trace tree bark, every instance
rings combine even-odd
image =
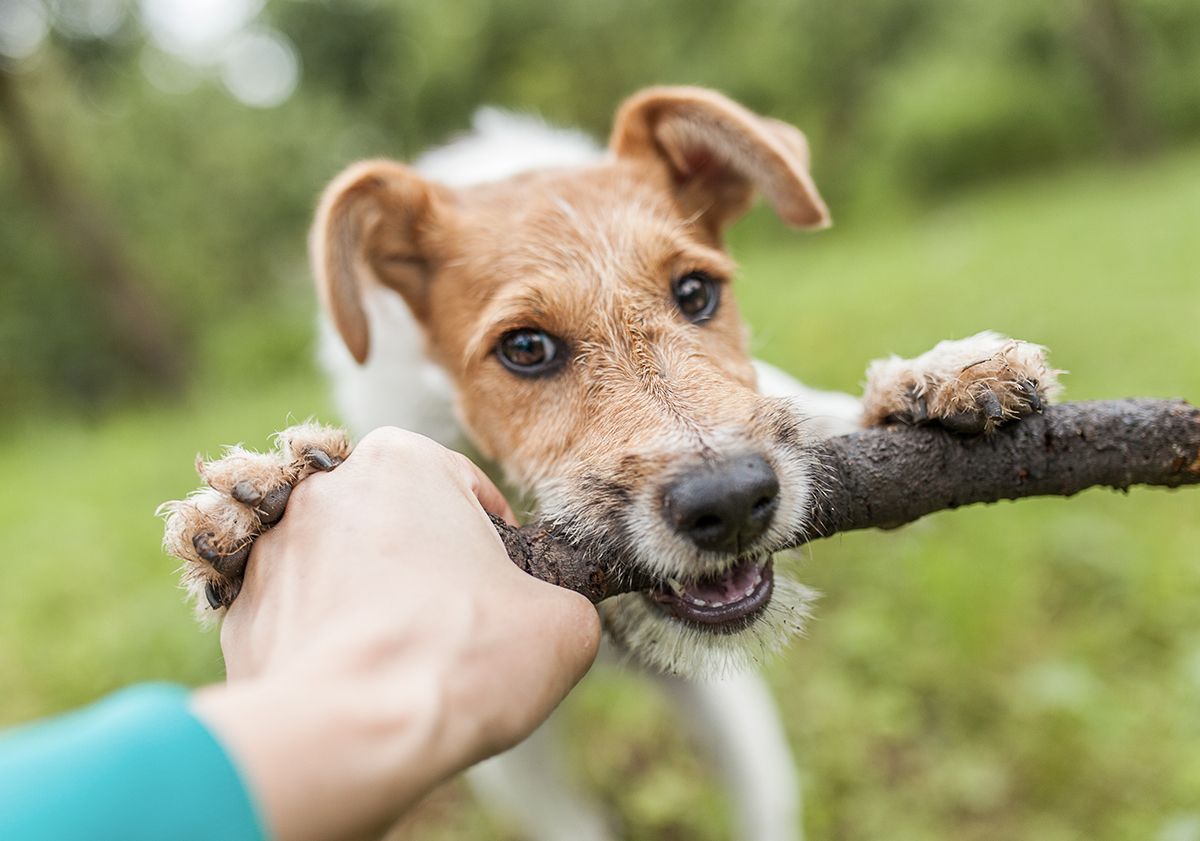
[[[1129,399],[1060,404],[985,437],[965,438],[934,428],[881,427],[819,442],[809,448],[817,464],[818,484],[807,526],[771,551],[778,551],[841,532],[869,528],[894,528],[938,511],[971,504],[1044,495],[1070,496],[1095,485],[1123,490],[1134,485],[1173,487],[1200,484],[1200,410],[1180,400]],[[655,583],[633,567],[627,558],[610,556],[593,546],[575,544],[556,531],[554,523],[535,523],[517,529],[493,519],[511,557],[524,570],[541,579],[579,592],[595,602],[620,593],[647,589]]]
[[[1141,78],[1141,45],[1124,0],[1087,0],[1083,5],[1080,26],[1080,38],[1085,67],[1096,90],[1111,139],[1117,153],[1130,158],[1141,156],[1153,150],[1158,138],[1152,115],[1143,101]]]
[[[96,288],[112,335],[122,355],[142,377],[157,387],[173,388],[180,385],[184,366],[177,333],[168,312],[133,265],[110,228],[72,184],[53,153],[44,149],[36,136],[32,122],[18,94],[11,74],[0,68],[0,125],[5,129],[18,166],[32,198],[40,205],[64,249],[72,255]]]

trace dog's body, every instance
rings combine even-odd
[[[988,333],[939,345],[917,360],[888,359],[871,365],[864,398],[817,392],[748,357],[746,333],[728,286],[735,267],[721,248],[723,232],[761,191],[784,221],[797,227],[824,228],[829,215],[808,173],[808,146],[799,130],[748,111],[718,94],[686,87],[643,91],[621,106],[607,152],[576,133],[554,131],[533,120],[485,110],[474,134],[425,156],[412,169],[386,160],[355,164],[329,186],[319,207],[311,241],[314,267],[327,315],[321,346],[343,417],[358,435],[382,425],[404,426],[453,446],[469,445],[500,468],[513,488],[532,497],[542,517],[591,540],[608,541],[659,583],[653,590],[609,599],[600,606],[613,649],[658,673],[671,701],[717,760],[734,797],[739,839],[783,841],[799,834],[799,790],[781,725],[762,681],[744,667],[779,647],[807,617],[808,591],[772,564],[771,554],[803,521],[816,483],[803,444],[874,423],[935,422],[972,434],[1036,410],[1055,383],[1040,348]],[[548,728],[511,753],[476,769],[476,788],[537,841],[611,838],[604,817],[568,782]],[[217,608],[237,592],[221,571],[221,547],[236,555],[255,533],[234,486],[239,474],[262,493],[296,475],[234,459],[206,474],[212,488],[172,526],[167,540],[189,565],[195,589]],[[191,545],[203,533],[215,549],[199,555]]]
[[[800,803],[798,782],[780,718],[764,682],[753,670],[692,681],[652,672],[695,738],[716,761],[733,797],[739,830],[736,837],[756,841],[782,841],[799,837]],[[396,425],[422,433],[454,448],[470,446],[470,438],[456,421],[452,380],[424,353],[424,332],[408,307],[390,290],[372,289],[368,309],[370,335],[380,342],[364,365],[356,361],[328,319],[323,320],[322,354],[343,416],[357,437],[382,425]],[[476,791],[531,839],[592,841],[611,837],[601,811],[582,796],[560,754],[552,721],[521,747],[478,768],[470,774]],[[590,166],[604,160],[602,148],[574,132],[551,129],[537,120],[487,109],[476,116],[474,132],[415,161],[414,168],[428,179],[454,187],[505,179],[534,168]],[[766,396],[799,400],[814,435],[841,434],[861,427],[863,414],[862,403],[851,395],[814,391],[776,368],[755,361],[758,390]]]
[[[754,841],[784,841],[797,838],[800,821],[799,783],[781,720],[764,681],[753,669],[693,682],[654,671],[648,673],[668,696],[692,735],[713,758],[733,798],[739,829],[736,837]],[[453,384],[423,350],[424,333],[408,307],[389,290],[370,290],[369,316],[371,337],[380,337],[367,362],[358,364],[327,317],[321,320],[321,356],[333,387],[338,408],[356,438],[380,426],[393,425],[421,433],[457,450],[470,446],[470,440],[455,419]],[[559,744],[559,725],[554,718],[521,746],[472,770],[468,776],[478,796],[531,841],[600,841],[618,836],[611,833],[610,819],[575,783]],[[591,165],[603,159],[602,148],[574,132],[553,129],[535,119],[487,109],[476,115],[474,132],[415,161],[414,168],[430,179],[453,186],[506,178],[535,167]],[[847,431],[858,426],[862,408],[853,396],[812,391],[777,369],[757,361],[760,389],[771,396],[807,395],[813,416],[822,418],[830,431]],[[608,645],[601,655],[612,660],[624,659]]]

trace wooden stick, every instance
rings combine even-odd
[[[771,551],[778,551],[844,531],[901,526],[934,512],[971,504],[1046,495],[1070,496],[1095,485],[1123,490],[1134,485],[1173,487],[1200,484],[1200,410],[1181,400],[1126,399],[1059,404],[987,436],[966,438],[936,428],[882,427],[821,441],[808,447],[817,465],[817,487],[807,526]],[[611,556],[594,547],[571,542],[550,523],[534,523],[517,529],[495,520],[510,556],[521,568],[543,580],[578,591],[594,602],[621,593],[647,589],[655,584],[624,558]]]

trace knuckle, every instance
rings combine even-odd
[[[593,651],[598,646],[601,634],[601,620],[596,607],[582,594],[567,590],[560,590],[560,604],[558,619],[564,629],[573,632],[579,642],[583,643],[584,647]]]
[[[313,476],[296,483],[292,488],[287,501],[287,509],[291,511],[310,508],[317,503],[321,496],[321,482],[313,481],[319,477]]]
[[[602,625],[599,613],[594,605],[580,594],[574,604],[574,612],[578,621],[578,626],[583,633],[593,655],[598,649],[602,632]]]
[[[361,452],[364,448],[373,453],[404,457],[420,453],[431,442],[423,436],[394,426],[384,426],[376,429],[369,433],[360,443],[357,449]]]
[[[401,467],[419,464],[431,466],[438,466],[450,469],[458,466],[452,457],[459,455],[442,447],[431,439],[417,433],[395,427],[380,427],[364,437],[355,450],[356,455],[364,452],[371,460],[380,461]]]
[[[472,488],[478,486],[480,481],[474,463],[466,456],[458,452],[446,450],[445,455],[445,466],[461,475]]]

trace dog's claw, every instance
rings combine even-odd
[[[237,501],[253,508],[257,508],[263,500],[263,496],[255,487],[252,483],[245,481],[240,481],[234,485],[230,492],[231,496]]]
[[[255,507],[263,526],[273,525],[279,521],[283,514],[293,488],[292,484],[284,484],[266,493]]]
[[[989,389],[982,392],[977,399],[977,404],[985,418],[985,423],[988,421],[998,422],[1004,420],[1004,412],[999,399],[993,391]]]
[[[912,392],[912,403],[913,407],[911,411],[912,421],[915,424],[923,424],[929,421],[929,417],[928,406],[926,398],[923,394],[919,394]]]
[[[889,416],[889,422],[902,423],[906,425],[915,426],[926,424],[930,420],[927,401],[924,395],[920,394],[914,389],[910,389],[908,393],[908,403],[906,408]]]
[[[976,408],[952,413],[937,418],[936,422],[951,432],[964,435],[977,435],[990,430],[1004,422],[1006,416],[999,398],[992,389],[985,389],[975,398]]]
[[[239,594],[242,584],[241,577],[229,579],[225,582],[221,582],[211,579],[206,582],[204,590],[205,598],[212,610],[216,610],[229,607]]]
[[[305,453],[305,457],[309,464],[320,471],[327,472],[333,469],[341,463],[341,459],[331,456],[323,450],[314,448],[309,450]]]
[[[952,432],[964,435],[976,435],[983,432],[987,425],[987,416],[981,411],[967,410],[945,415],[937,419],[937,423]]]
[[[204,592],[206,599],[211,609],[217,610],[224,606],[217,592],[216,586],[214,582],[210,580],[205,584]]]
[[[213,534],[209,532],[201,532],[193,536],[192,541],[193,546],[197,554],[204,560],[211,564],[215,564],[220,560],[221,556],[212,545]]]
[[[1032,412],[1039,413],[1043,411],[1044,405],[1038,390],[1039,383],[1035,380],[1021,380],[1019,385],[1023,392]]]
[[[249,555],[252,541],[247,540],[244,544],[230,554],[224,555],[217,551],[213,544],[213,535],[207,531],[195,535],[192,540],[193,545],[198,555],[218,572],[227,576],[237,576],[242,573]]]

